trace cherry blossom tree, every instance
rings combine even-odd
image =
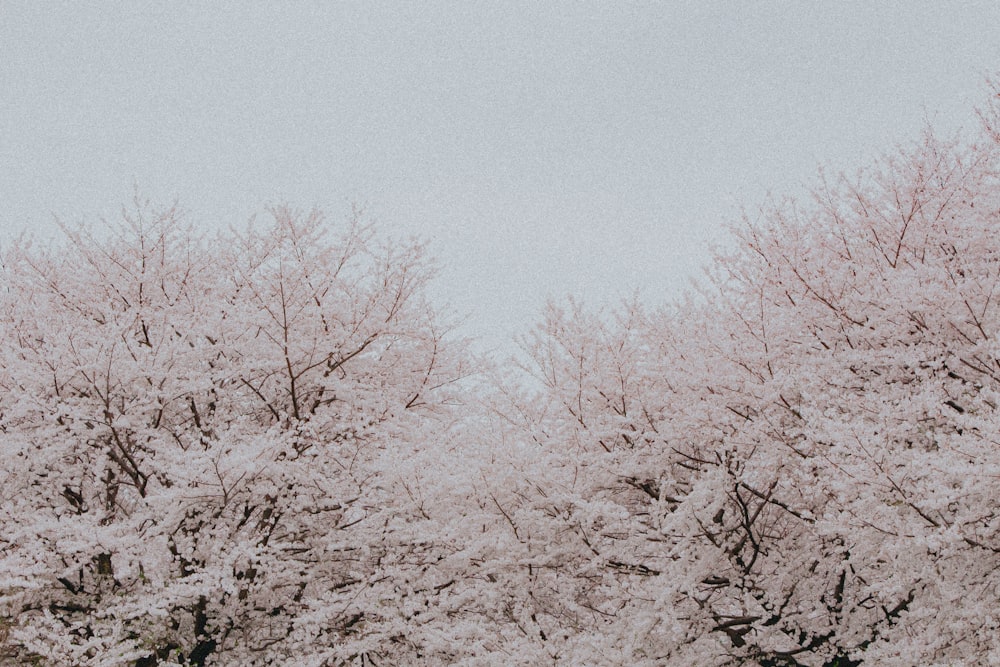
[[[740,249],[720,260],[715,307],[696,330],[695,340],[712,341],[699,354],[716,361],[705,385],[715,416],[699,436],[676,448],[676,462],[699,470],[684,503],[663,517],[665,530],[680,537],[672,554],[678,556],[668,591],[671,614],[702,629],[693,645],[723,635],[720,654],[763,664],[945,664],[971,656],[985,657],[998,648],[994,622],[982,611],[995,601],[997,540],[989,498],[996,494],[991,423],[996,424],[995,352],[991,342],[1000,322],[993,298],[1000,272],[994,226],[998,206],[997,149],[992,142],[965,147],[927,137],[915,148],[887,158],[863,176],[822,185],[811,209],[777,206],[739,233]]]
[[[823,181],[810,204],[777,203],[737,230],[735,248],[717,257],[710,283],[700,298],[645,316],[635,307],[603,319],[571,304],[568,310],[551,309],[527,347],[543,391],[538,395],[512,393],[495,407],[533,458],[516,472],[496,510],[517,540],[515,564],[539,568],[516,585],[535,611],[525,632],[559,664],[900,665],[978,663],[1000,659],[996,608],[1000,551],[996,433],[1000,363],[998,355],[1000,256],[995,227],[1000,209],[996,113],[986,112],[986,131],[974,144],[940,141],[929,133],[916,146],[885,158],[859,176]]]
[[[414,656],[428,650],[408,627],[415,607],[440,592],[427,569],[439,559],[427,516],[407,492],[412,463],[436,446],[444,454],[458,394],[454,384],[466,374],[463,358],[422,294],[432,271],[421,245],[381,243],[357,215],[336,232],[319,215],[274,208],[271,222],[213,238],[200,237],[172,211],[156,214],[141,206],[99,235],[66,226],[66,243],[43,249],[22,241],[4,254],[0,375],[4,464],[0,472],[0,575],[7,656],[15,660],[74,665],[333,664]]]
[[[501,381],[490,405],[496,422],[492,430],[504,437],[482,507],[493,512],[504,537],[501,548],[481,555],[494,575],[505,618],[497,618],[497,625],[506,629],[509,652],[530,657],[522,664],[657,664],[655,650],[648,645],[642,627],[650,621],[649,587],[667,565],[650,525],[649,505],[660,495],[658,463],[649,456],[661,440],[658,431],[668,409],[671,395],[669,377],[658,372],[659,350],[651,346],[650,317],[637,302],[629,304],[603,318],[572,301],[564,307],[550,305],[536,330],[523,343],[535,391],[513,381]]]

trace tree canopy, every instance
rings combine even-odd
[[[779,202],[741,223],[697,296],[657,309],[633,301],[604,314],[572,301],[551,304],[524,343],[523,365],[473,358],[425,296],[433,269],[421,244],[387,242],[357,214],[340,226],[284,207],[271,210],[269,222],[215,236],[199,235],[175,212],[138,206],[100,232],[66,226],[64,243],[45,248],[24,240],[5,251],[0,295],[0,651],[18,664],[91,665],[714,665],[806,666],[979,664],[1000,661],[1000,443],[997,439],[1000,397],[1000,113],[995,105],[982,110],[982,130],[967,142],[926,136],[855,175],[820,180],[809,202]]]

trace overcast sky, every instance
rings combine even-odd
[[[131,2],[0,1],[0,240],[29,229],[50,233],[53,215],[72,222],[115,215],[137,184],[142,193],[165,206],[177,199],[192,221],[206,228],[241,223],[271,202],[323,208],[333,220],[345,218],[352,202],[361,203],[390,232],[428,238],[442,268],[434,295],[469,316],[469,330],[495,346],[533,322],[547,296],[574,294],[595,305],[612,303],[636,289],[651,303],[675,298],[708,258],[708,246],[744,206],[752,210],[768,195],[799,194],[821,165],[851,171],[893,145],[916,137],[926,120],[945,133],[975,126],[974,107],[986,97],[985,77],[1000,66],[1000,4],[993,2],[479,2]]]

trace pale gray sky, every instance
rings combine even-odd
[[[879,152],[917,136],[926,119],[945,132],[975,126],[973,107],[986,97],[985,78],[1000,64],[1000,4],[993,2],[480,2],[58,2],[0,0],[0,240],[27,229],[50,232],[53,214],[71,222],[115,215],[137,184],[145,195],[167,206],[176,198],[194,222],[207,228],[241,222],[270,202],[321,208],[342,219],[357,200],[391,232],[429,238],[443,270],[434,294],[470,315],[469,329],[493,346],[532,323],[547,295],[577,294],[593,305],[612,302],[638,288],[651,303],[677,296],[708,257],[707,246],[744,205],[753,209],[768,194],[798,193],[820,165],[851,170]]]

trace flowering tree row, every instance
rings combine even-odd
[[[313,215],[275,208],[268,223],[212,237],[196,234],[173,210],[155,214],[141,204],[99,233],[70,227],[61,246],[16,244],[4,253],[0,317],[0,652],[16,664],[91,665],[706,665],[815,666],[983,664],[1000,661],[1000,443],[997,432],[1000,391],[1000,115],[987,107],[981,132],[969,143],[941,141],[930,135],[856,176],[821,181],[811,202],[775,204],[739,227],[729,250],[719,255],[700,294],[658,311],[633,302],[601,315],[573,301],[549,307],[525,343],[522,367],[495,367],[468,354],[424,296],[432,271],[421,245],[383,242],[357,215],[338,228]]]

